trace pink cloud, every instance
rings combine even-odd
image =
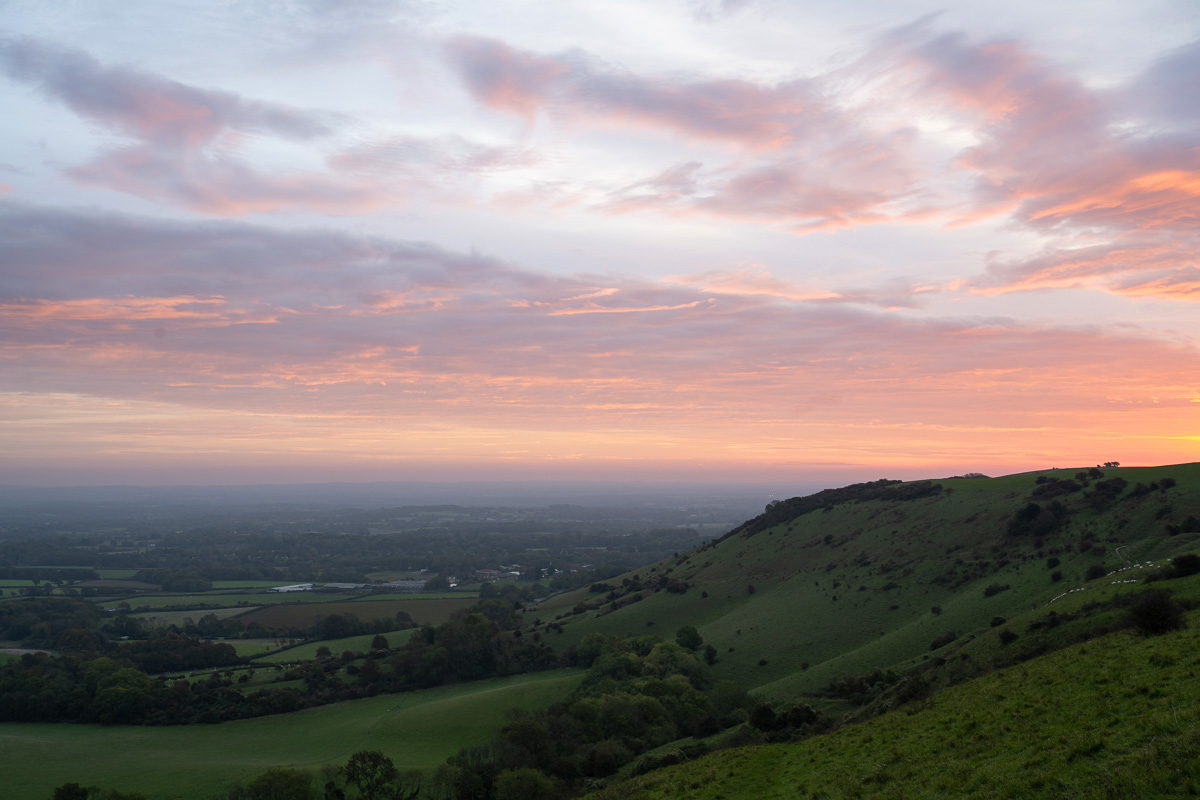
[[[575,118],[643,124],[705,139],[713,139],[761,149],[779,148],[819,126],[832,112],[825,98],[812,81],[798,80],[770,86],[737,79],[693,81],[667,78],[649,78],[615,69],[582,52],[545,56],[523,51],[489,38],[460,36],[449,41],[445,50],[475,99],[489,107],[530,117],[544,109]]]
[[[238,156],[239,136],[258,135],[308,141],[331,137],[342,120],[334,115],[299,110],[240,97],[232,93],[201,89],[129,68],[104,65],[83,52],[27,39],[0,38],[0,71],[12,79],[31,85],[83,117],[132,138],[133,143],[114,148],[91,162],[65,171],[77,181],[172,203],[203,213],[228,216],[279,210],[313,210],[331,213],[352,213],[378,209],[398,200],[396,188],[357,176],[316,172],[268,173],[255,169]]]
[[[1095,90],[1063,68],[1011,41],[973,42],[961,34],[931,35],[920,25],[893,33],[881,51],[898,60],[908,91],[935,105],[945,103],[974,129],[980,142],[962,151],[957,165],[976,176],[973,208],[961,216],[971,223],[991,214],[1008,213],[1014,222],[1046,238],[1044,253],[1021,261],[993,259],[987,274],[971,283],[983,293],[1086,285],[1124,294],[1136,292],[1177,299],[1193,298],[1186,272],[1195,268],[1196,232],[1200,219],[1200,140],[1191,129],[1173,124],[1195,112],[1186,100],[1168,103],[1169,89],[1197,72],[1195,45],[1168,56],[1131,84],[1139,90]]]
[[[175,149],[192,150],[212,141],[226,131],[261,132],[305,141],[330,135],[337,118],[263,102],[247,100],[231,93],[200,89],[131,68],[106,66],[82,51],[47,44],[31,38],[4,37],[0,39],[0,69],[12,79],[34,86],[44,93],[59,100],[81,116],[122,131],[135,138]]]
[[[369,181],[353,181],[331,174],[304,172],[268,174],[232,158],[208,158],[134,146],[112,151],[92,162],[66,171],[69,176],[82,183],[102,186],[135,195],[169,202],[205,214],[234,217],[254,213],[283,210],[323,212],[341,214],[375,211],[397,202],[397,194]]]
[[[914,136],[908,129],[875,130],[825,76],[767,84],[735,79],[710,80],[640,75],[614,68],[581,51],[549,56],[522,51],[488,38],[460,37],[448,42],[446,52],[474,97],[484,105],[531,119],[541,112],[577,125],[637,127],[730,145],[738,155],[730,165],[710,165],[694,159],[612,191],[596,208],[609,214],[651,210],[677,214],[703,214],[784,225],[799,233],[911,219],[925,199],[918,186],[921,176],[913,160]]]

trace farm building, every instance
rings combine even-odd
[[[267,590],[271,592],[292,592],[311,591],[315,588],[313,583],[306,583],[305,584],[301,584],[273,587]]]

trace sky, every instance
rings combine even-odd
[[[948,3],[751,0],[446,0],[0,0],[0,483],[38,485],[217,484],[416,480],[819,481],[995,474],[1100,463],[1169,464],[1200,460],[1200,8],[1193,0],[1028,0]]]

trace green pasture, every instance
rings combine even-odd
[[[336,656],[347,650],[354,652],[368,652],[375,634],[369,634],[333,640],[307,642],[298,646],[282,650],[277,650],[255,658],[255,662],[276,663],[287,663],[298,661],[316,659],[319,647],[327,647]],[[382,634],[388,641],[390,648],[401,648],[417,629],[411,629]],[[239,650],[239,656],[244,654]]]
[[[305,627],[313,625],[321,618],[336,614],[354,614],[360,621],[394,618],[399,610],[408,613],[414,621],[420,624],[439,624],[448,620],[454,611],[467,607],[477,602],[476,598],[460,596],[449,598],[396,594],[316,605],[308,604],[281,604],[265,606],[241,619],[248,625],[257,622],[268,627],[290,626]]]
[[[23,800],[48,799],[54,787],[69,782],[144,793],[149,800],[206,800],[223,798],[232,782],[245,782],[274,765],[319,769],[322,765],[343,763],[354,751],[380,749],[402,769],[432,770],[461,747],[485,743],[504,721],[505,708],[537,708],[565,697],[583,676],[579,670],[560,670],[341,703],[291,714],[211,725],[171,727],[103,727],[90,725],[0,724],[0,765],[3,769],[3,796]]]
[[[276,650],[277,646],[274,640],[266,640],[262,639],[246,640],[228,639],[221,642],[233,646],[238,655],[253,658],[262,654]]]
[[[131,579],[139,571],[135,569],[97,569],[95,570],[101,579],[110,580],[120,580]]]
[[[254,611],[257,607],[236,606],[228,608],[220,608],[204,610],[169,611],[158,611],[133,613],[129,616],[143,620],[152,627],[166,627],[173,624],[177,626],[184,626],[187,620],[197,621],[202,617],[210,614],[220,619]]]

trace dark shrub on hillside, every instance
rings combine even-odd
[[[1172,559],[1170,565],[1161,569],[1157,570],[1146,577],[1145,582],[1149,583],[1156,581],[1188,576],[1200,572],[1200,556],[1193,554],[1183,554]]]
[[[1047,559],[1046,565],[1048,569],[1053,569],[1058,566],[1062,562],[1056,557],[1051,557]]]
[[[1028,503],[1025,507],[1019,510],[1009,524],[1007,532],[1012,536],[1027,536],[1042,537],[1054,532],[1069,515],[1069,510],[1060,502],[1056,500],[1045,507],[1033,502]]]
[[[758,729],[767,731],[776,729],[780,725],[773,707],[769,703],[761,702],[754,707],[750,714],[750,724]]]
[[[1167,590],[1155,589],[1142,593],[1132,604],[1129,614],[1129,620],[1139,633],[1145,636],[1159,635],[1186,627],[1183,605],[1172,599]]]
[[[1158,482],[1160,491],[1165,493],[1168,489],[1173,488],[1176,484],[1175,479],[1168,477],[1160,479]]]
[[[1084,576],[1089,580],[1094,580],[1106,576],[1108,573],[1107,569],[1101,564],[1094,564],[1088,568]]]
[[[1050,576],[1052,582],[1060,582],[1063,576],[1061,570],[1057,570],[1052,572]]]
[[[1042,483],[1039,478],[1039,484],[1032,493],[1032,496],[1048,499],[1080,491],[1083,487],[1074,480],[1067,479],[1063,480],[1053,479],[1049,479]]]
[[[999,632],[999,637],[1001,644],[1005,646],[1016,640],[1018,638],[1018,634],[1011,630],[1005,630]]]
[[[990,627],[999,627],[1007,622],[1006,618],[1000,616],[996,616],[991,619]]]
[[[930,650],[936,650],[949,644],[958,638],[958,633],[952,630],[933,638],[930,645]]]
[[[1011,585],[1005,584],[1001,585],[1001,584],[994,583],[987,586],[984,591],[984,596],[989,597],[993,596],[1009,589]]]
[[[1123,478],[1115,477],[1114,478],[1098,482],[1094,486],[1094,493],[1105,495],[1110,498],[1114,498],[1122,492],[1129,483]]]
[[[1200,555],[1190,553],[1177,556],[1173,558],[1171,563],[1175,577],[1182,577],[1194,574],[1200,573]]]

